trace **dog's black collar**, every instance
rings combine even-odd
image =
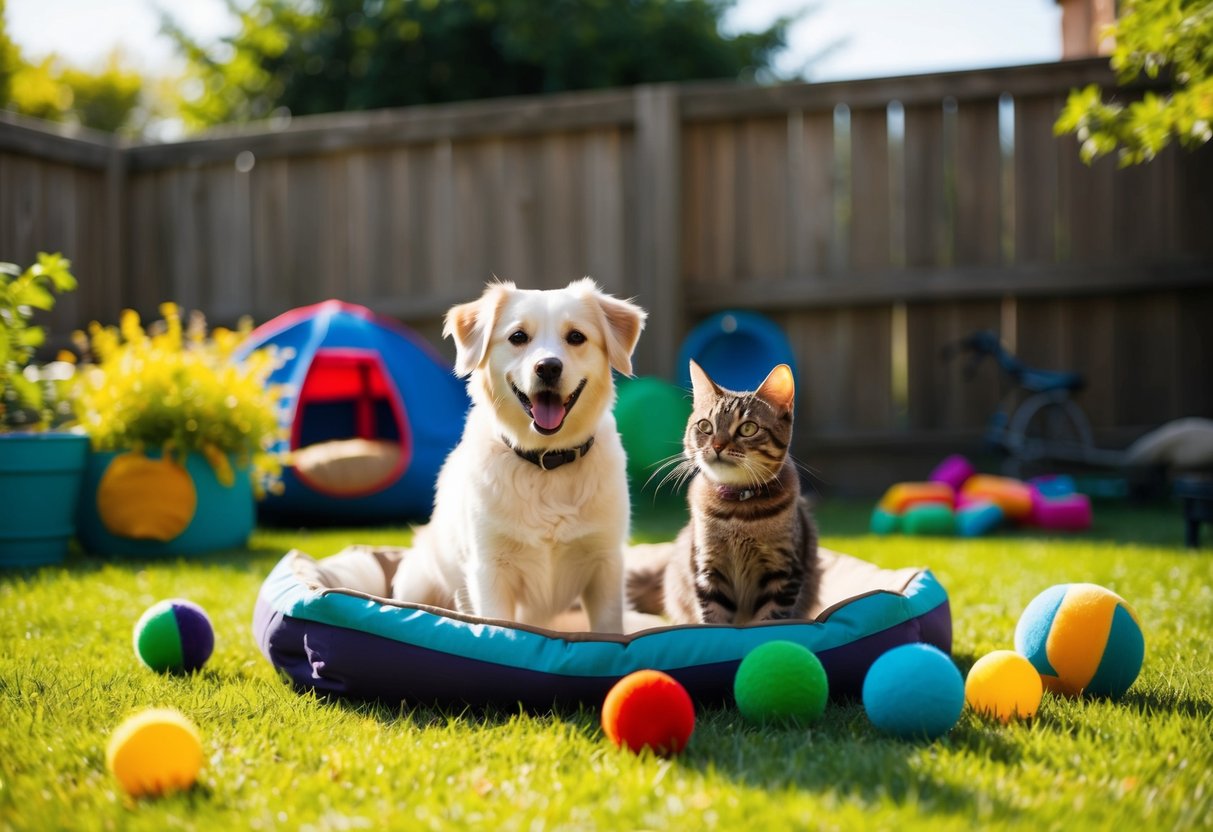
[[[502,441],[514,451],[516,455],[544,470],[552,470],[577,460],[586,455],[594,444],[595,439],[592,435],[585,443],[578,447],[564,450],[531,450],[525,451],[511,445],[509,441],[503,437]]]

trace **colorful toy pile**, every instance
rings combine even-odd
[[[1064,475],[1041,476],[1025,482],[1017,479],[978,473],[964,456],[954,455],[945,459],[931,473],[927,481],[898,483],[889,488],[873,511],[870,528],[874,534],[949,535],[972,537],[985,535],[1008,523],[1056,531],[1081,531],[1091,528],[1092,512],[1089,497],[1077,492],[1072,478]]]

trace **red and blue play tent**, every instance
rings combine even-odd
[[[276,451],[290,451],[294,463],[284,471],[282,493],[267,495],[260,509],[271,518],[349,522],[421,519],[430,515],[438,470],[460,436],[469,402],[464,383],[428,343],[409,329],[362,306],[331,300],[287,312],[255,329],[239,355],[264,347],[276,347],[281,363],[268,380],[286,390],[279,413],[288,438]]]

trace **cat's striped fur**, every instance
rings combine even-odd
[[[792,372],[785,364],[775,368],[754,393],[739,393],[719,387],[692,361],[694,408],[684,439],[684,472],[697,471],[689,487],[690,523],[680,532],[664,570],[629,574],[628,593],[634,609],[664,615],[677,623],[746,623],[804,617],[817,598],[820,577],[815,526],[807,503],[800,493],[799,478],[788,452],[791,439],[794,390]]]

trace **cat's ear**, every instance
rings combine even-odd
[[[698,401],[708,398],[716,398],[723,394],[721,389],[694,360],[689,360],[689,367],[694,399]]]
[[[778,408],[792,411],[795,393],[794,377],[791,368],[786,364],[780,364],[771,371],[754,394],[759,398]]]
[[[484,360],[487,353],[492,331],[501,308],[507,296],[515,287],[512,282],[496,282],[488,285],[478,300],[452,307],[445,315],[443,337],[453,337],[456,348],[455,373],[460,376],[470,375]]]

